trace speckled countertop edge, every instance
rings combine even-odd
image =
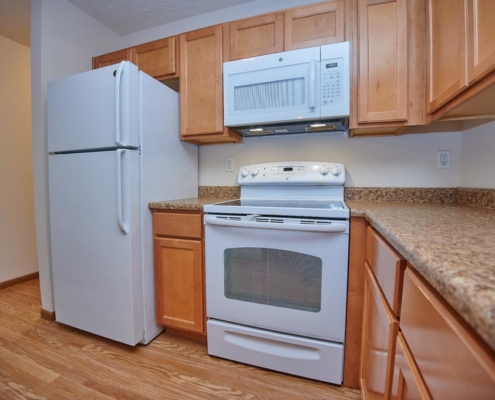
[[[205,205],[210,204],[218,202],[226,201],[236,199],[234,198],[215,198],[195,198],[174,200],[158,202],[149,203],[148,207],[151,209],[160,210],[179,210],[202,211],[204,206]]]
[[[495,351],[495,210],[476,208],[453,204],[426,204],[380,203],[345,201],[351,210],[351,216],[364,217],[415,268],[486,342]]]

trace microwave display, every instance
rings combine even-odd
[[[326,69],[333,68],[334,68],[338,67],[338,63],[336,62],[332,63],[327,63],[326,65]]]

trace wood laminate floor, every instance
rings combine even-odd
[[[360,399],[359,391],[351,390],[208,356],[205,345],[163,334],[147,346],[130,347],[56,323],[40,319],[40,304],[39,281],[33,280],[0,291],[0,399],[130,399],[134,400],[143,399],[339,399],[343,400]]]

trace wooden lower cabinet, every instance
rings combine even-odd
[[[463,399],[490,400],[495,399],[495,358],[493,352],[430,286],[412,267],[408,266],[405,272],[400,327],[415,362],[430,394],[433,399],[459,400]]]
[[[392,371],[395,348],[395,343],[399,324],[397,319],[390,309],[375,277],[368,264],[366,263],[365,281],[364,290],[364,311],[362,345],[361,375],[361,387],[364,399],[389,399],[392,379]]]
[[[399,333],[397,340],[394,365],[391,399],[394,400],[429,400],[431,398],[425,386],[420,373],[416,366],[414,359],[408,348],[402,333]]]
[[[153,215],[155,288],[156,318],[157,324],[165,326],[175,333],[186,332],[205,336],[206,331],[203,247],[203,237],[202,212],[182,212],[160,211],[154,210]],[[189,338],[198,339],[198,335]]]
[[[366,250],[364,289],[363,323],[361,353],[360,383],[363,399],[422,400],[436,399],[455,400],[467,399],[495,400],[495,353],[421,275],[409,264],[403,266],[403,259],[391,245],[372,228],[368,227],[365,238],[359,237],[362,248]],[[401,310],[393,309],[398,303]]]

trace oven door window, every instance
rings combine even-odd
[[[302,253],[266,248],[229,248],[224,251],[224,279],[225,297],[230,299],[292,309],[317,313],[321,308],[322,268],[322,262],[321,258]]]

